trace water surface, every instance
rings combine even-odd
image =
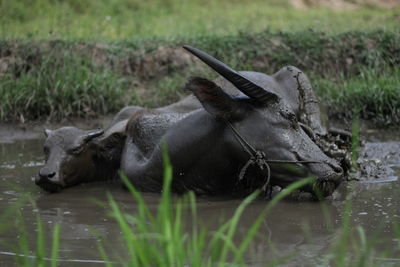
[[[400,141],[397,134],[383,132],[367,132],[367,141],[361,153],[361,162],[368,169],[360,175],[372,177],[363,177],[362,181],[342,183],[332,199],[321,202],[286,200],[279,203],[265,220],[259,232],[259,236],[251,246],[247,261],[250,265],[263,266],[277,258],[292,255],[286,266],[329,265],[326,255],[329,253],[331,246],[338,234],[343,220],[342,215],[346,197],[351,200],[351,209],[350,220],[352,226],[362,225],[370,238],[377,236],[378,241],[374,249],[400,254],[398,244],[392,229],[393,223],[400,223]],[[32,180],[44,162],[42,150],[43,139],[25,139],[0,142],[0,214],[20,200],[24,195],[29,194],[34,202],[25,201],[20,207],[19,213],[25,225],[31,244],[31,249],[35,248],[36,224],[36,214],[40,215],[44,223],[47,242],[49,245],[54,224],[61,224],[60,247],[60,266],[99,266],[104,264],[98,253],[97,246],[100,236],[104,237],[109,245],[117,250],[122,246],[120,240],[120,231],[116,222],[108,216],[107,209],[98,204],[96,200],[106,202],[108,191],[125,209],[134,211],[135,204],[131,196],[116,183],[94,183],[77,186],[55,194],[48,194],[36,186]],[[231,215],[240,203],[238,199],[199,197],[197,201],[199,216],[210,230],[214,230]],[[15,227],[19,218],[15,217],[10,223],[12,228],[0,232],[0,266],[14,264],[14,255],[18,251],[16,247],[20,236]],[[266,205],[267,201],[260,199],[251,204],[245,213],[241,222],[239,232],[246,230],[254,221]],[[379,259],[383,266],[395,266],[400,263],[400,256]],[[143,194],[150,207],[156,208],[159,198],[158,194]]]

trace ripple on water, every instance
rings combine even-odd
[[[9,205],[10,204],[14,203],[19,199],[17,198],[12,198],[8,200]]]
[[[18,195],[16,191],[10,190],[8,191],[4,191],[3,194],[10,195],[18,196],[16,195]]]
[[[10,164],[2,164],[1,166],[0,164],[0,169],[15,169],[16,167],[16,165]]]
[[[35,161],[30,161],[25,163],[24,162],[23,167],[33,167],[42,166],[44,165],[44,161],[39,161],[41,162]]]

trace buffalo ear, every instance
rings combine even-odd
[[[103,134],[104,132],[104,130],[102,129],[97,129],[95,130],[91,130],[86,133],[83,138],[83,143],[87,143],[88,142],[94,138],[95,138]]]
[[[104,149],[108,151],[108,150],[115,149],[122,149],[122,148],[124,145],[126,137],[126,133],[124,132],[115,132],[104,138],[98,141],[98,145],[99,145]]]
[[[44,129],[44,134],[47,138],[52,132],[52,130],[48,129]]]
[[[186,83],[185,87],[192,92],[201,103],[207,112],[217,117],[225,119],[231,119],[239,117],[242,112],[242,108],[239,102],[223,91],[218,85],[211,81],[203,78],[197,77],[193,77]]]

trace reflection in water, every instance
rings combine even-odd
[[[392,226],[394,222],[400,222],[400,202],[398,197],[400,190],[399,174],[400,158],[400,151],[387,157],[388,164],[399,169],[393,169],[390,177],[381,177],[377,180],[345,183],[341,186],[333,199],[321,202],[316,202],[287,200],[279,203],[265,220],[259,232],[260,234],[252,245],[249,254],[249,263],[253,265],[262,265],[280,257],[291,255],[290,266],[328,265],[325,257],[341,226],[344,199],[349,196],[352,205],[351,224],[364,226],[368,236],[379,235],[380,242],[378,248],[391,248],[397,243],[393,237]],[[47,194],[34,185],[33,179],[44,160],[42,153],[42,140],[24,140],[0,145],[0,212],[4,210],[27,193],[34,197],[34,205],[27,201],[20,209],[31,243],[31,248],[35,247],[36,223],[36,214],[39,213],[45,225],[47,244],[50,244],[52,230],[55,224],[61,224],[60,251],[61,266],[79,265],[102,263],[97,251],[97,245],[101,235],[116,251],[121,245],[119,226],[107,216],[107,209],[98,203],[106,201],[108,191],[119,202],[124,209],[131,212],[135,212],[135,204],[129,194],[121,188],[118,183],[95,183],[83,185],[68,189],[58,194]],[[233,214],[241,200],[234,199],[199,197],[197,203],[201,223],[206,225],[212,231]],[[0,235],[0,265],[6,265],[14,261],[15,244],[19,237],[16,231],[2,231]],[[248,207],[239,226],[239,232],[243,232],[253,223],[266,205],[266,200],[257,200]],[[144,198],[154,210],[159,200],[159,194],[144,194]],[[392,149],[381,148],[387,143],[379,143],[379,150],[381,154]],[[388,144],[393,148],[393,142]],[[380,157],[374,153],[374,157]]]

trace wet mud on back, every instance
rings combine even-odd
[[[328,265],[325,257],[336,237],[343,221],[343,211],[346,197],[351,200],[351,212],[350,217],[351,225],[362,225],[368,236],[378,235],[379,239],[377,247],[383,251],[394,249],[398,243],[392,231],[394,222],[400,224],[400,201],[399,197],[400,187],[400,137],[396,132],[366,132],[366,142],[360,153],[360,181],[344,182],[331,199],[320,202],[285,200],[278,204],[265,220],[256,239],[252,244],[248,254],[248,264],[256,266],[262,266],[280,257],[291,255],[288,266]],[[95,266],[104,264],[98,252],[97,245],[101,236],[106,240],[108,245],[116,249],[122,247],[120,231],[116,222],[108,216],[106,208],[99,205],[98,201],[106,202],[108,191],[127,211],[135,211],[135,204],[128,192],[122,190],[118,182],[86,184],[67,189],[57,194],[49,194],[40,190],[33,182],[33,178],[44,163],[42,149],[43,139],[0,141],[0,215],[28,193],[34,201],[24,203],[19,210],[31,243],[31,248],[35,248],[36,224],[36,215],[40,214],[44,224],[47,244],[51,244],[52,230],[55,224],[61,224],[59,266],[85,266],[89,264]],[[237,199],[197,197],[198,215],[210,231],[214,230],[231,215],[241,201]],[[14,257],[20,236],[15,228],[0,232],[0,265],[8,265],[15,262]],[[247,208],[240,224],[239,232],[246,230],[256,219],[266,205],[266,200],[257,200]],[[155,209],[159,200],[159,194],[143,194],[148,204]],[[382,259],[384,265],[395,265],[400,259]],[[15,227],[17,220],[10,225]]]

